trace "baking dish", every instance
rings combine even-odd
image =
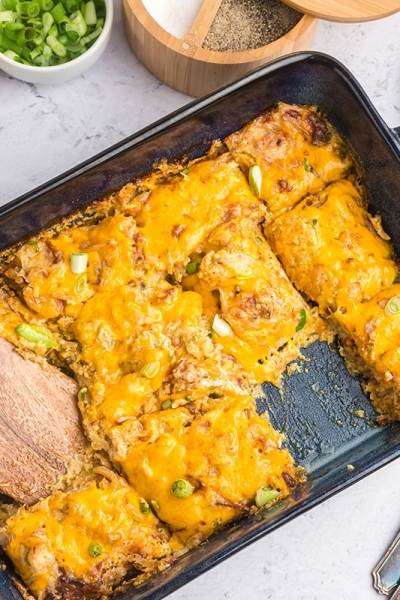
[[[0,248],[4,247],[46,226],[148,170],[161,158],[173,160],[186,155],[191,158],[203,154],[213,139],[224,137],[279,100],[291,103],[318,104],[341,134],[351,141],[363,164],[366,184],[371,197],[371,212],[377,211],[382,215],[384,228],[391,236],[396,252],[400,255],[400,206],[393,200],[400,192],[399,145],[395,137],[382,121],[359,86],[345,68],[332,58],[317,53],[300,53],[279,60],[166,118],[53,181],[3,207],[0,212]],[[260,401],[260,411],[267,406],[274,424],[288,436],[290,449],[297,462],[309,467],[309,481],[291,496],[264,513],[236,523],[218,533],[205,544],[179,560],[171,569],[152,578],[143,586],[125,593],[123,598],[156,599],[162,597],[239,549],[400,455],[400,426],[375,427],[374,414],[357,381],[350,376],[337,353],[323,344],[316,343],[303,353],[309,360],[306,372],[296,373],[285,380],[285,402],[273,386],[265,386],[267,400]],[[7,574],[1,573],[0,598],[18,597],[7,580]]]

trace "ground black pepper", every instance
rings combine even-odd
[[[203,49],[224,52],[239,52],[257,48],[276,40],[292,29],[300,20],[303,15],[278,0],[223,0],[214,20],[202,45]]]

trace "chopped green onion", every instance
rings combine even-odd
[[[229,324],[217,314],[216,314],[214,318],[212,327],[213,331],[221,337],[226,337],[232,334],[232,330]]]
[[[184,178],[188,178],[187,177],[189,173],[190,172],[188,168],[186,168],[181,171],[180,172],[180,173]]]
[[[5,34],[0,31],[0,47],[3,51],[7,50],[11,50],[20,56],[22,51],[22,47],[20,46],[14,41],[8,38]]]
[[[50,11],[50,12],[54,19],[57,23],[61,23],[62,20],[67,14],[66,10],[62,2],[58,2]]]
[[[393,297],[386,303],[385,307],[385,311],[386,315],[391,316],[392,316],[396,315],[400,313],[400,296],[398,295]]]
[[[185,397],[186,402],[191,402],[192,400],[191,396],[189,395]]]
[[[21,2],[17,3],[17,8],[21,15],[26,15],[29,17],[37,17],[40,13],[40,6],[38,2],[31,0],[32,1]]]
[[[75,25],[73,25],[70,23],[66,23],[65,26],[65,31],[67,38],[68,39],[64,41],[67,43],[69,39],[70,40],[74,42],[75,41],[79,40],[80,36]],[[60,43],[61,42],[61,38],[59,38]]]
[[[49,12],[54,6],[54,4],[53,0],[38,0],[39,2],[40,7],[43,12]]]
[[[189,481],[182,479],[175,481],[172,485],[171,490],[173,494],[177,497],[182,498],[186,498],[192,495],[195,489],[195,488]]]
[[[249,182],[250,186],[257,197],[260,197],[261,193],[262,181],[262,173],[261,168],[257,165],[252,165],[249,170]]]
[[[197,273],[199,269],[199,263],[194,261],[188,263],[186,268],[186,272],[191,275]]]
[[[144,501],[142,501],[141,503],[140,501],[139,508],[140,512],[144,514],[149,514],[152,512],[150,507],[148,503]]]
[[[21,337],[31,342],[38,343],[42,343],[45,347],[50,348],[58,346],[58,342],[45,334],[39,329],[33,326],[26,324],[21,324],[15,328],[16,333]]]
[[[61,64],[74,59],[88,50],[96,41],[103,32],[106,10],[104,1],[90,0],[87,4],[82,0],[0,0],[0,51],[9,59],[26,64],[36,66],[51,66]]]
[[[71,23],[77,27],[78,32],[81,37],[85,35],[87,31],[88,27],[84,18],[80,10],[79,10],[74,13],[70,15],[70,19]]]
[[[214,393],[209,394],[209,398],[214,399],[219,399],[221,397],[218,393],[212,392]]]
[[[160,370],[160,361],[153,361],[155,362],[148,363],[144,365],[140,371],[140,374],[144,376],[149,379],[156,377]]]
[[[305,309],[301,309],[299,315],[300,313],[300,319],[298,324],[296,328],[296,332],[297,332],[304,328],[305,325],[307,320],[307,313]]]
[[[160,511],[160,507],[159,503],[155,500],[150,500],[150,504],[153,510],[156,512]]]
[[[37,241],[32,240],[31,242],[31,240],[26,242],[22,245],[31,245],[35,247],[36,253],[39,252],[39,245]]]
[[[89,0],[86,4],[85,12],[85,16],[84,17],[85,21],[88,26],[95,25],[97,24],[97,17],[95,4],[93,0]]]
[[[57,56],[61,57],[65,57],[67,53],[67,51],[66,47],[59,42],[56,37],[52,36],[53,35],[48,35],[46,39],[46,43]]]
[[[14,22],[15,20],[14,11],[10,10],[6,11],[1,11],[0,14],[0,22],[3,23],[10,22]]]
[[[313,172],[313,168],[312,167],[308,161],[307,158],[304,158],[303,163],[304,170],[308,172]]]
[[[394,278],[393,281],[393,283],[395,283],[399,282],[400,277],[399,273],[397,273]]]
[[[14,52],[11,50],[7,50],[4,52],[4,56],[5,56],[16,62],[22,63],[22,64],[24,63],[23,59]]]
[[[87,388],[81,388],[79,396],[80,396],[80,400],[84,403],[86,402],[87,390]]]
[[[70,261],[71,271],[75,274],[80,274],[84,272],[87,267],[88,257],[88,253],[72,253],[70,257]]]
[[[263,240],[260,236],[256,236],[255,239],[256,242],[258,243],[262,243],[263,241]]]
[[[166,400],[161,404],[162,410],[167,410],[171,408],[172,408],[172,401],[170,400]]]
[[[79,276],[76,281],[74,290],[76,294],[81,294],[85,290],[87,282],[87,277],[83,274]]]
[[[103,551],[101,544],[97,543],[91,543],[88,549],[89,555],[95,558],[96,558],[102,555]]]
[[[276,490],[271,487],[263,487],[258,489],[255,496],[255,502],[256,506],[260,508],[280,496],[280,491]]]
[[[77,11],[79,8],[79,6],[80,2],[76,0],[66,0],[65,2],[65,6],[67,10],[68,13],[70,14]]]

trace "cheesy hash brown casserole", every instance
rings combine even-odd
[[[132,183],[71,219],[5,253],[1,263],[0,334],[28,359],[47,361],[72,373],[80,386],[78,401],[89,446],[79,475],[63,479],[52,495],[32,506],[15,508],[1,529],[0,542],[26,586],[37,599],[104,598],[125,589],[126,581],[140,582],[153,573],[167,567],[228,522],[286,497],[304,477],[265,415],[258,415],[254,398],[261,393],[259,385],[266,381],[279,386],[283,371],[316,339],[330,341],[337,332],[349,368],[368,377],[365,384],[377,409],[387,420],[399,418],[400,357],[394,339],[399,335],[400,287],[391,247],[378,219],[368,214],[359,169],[349,148],[315,107],[279,104],[221,142],[215,143],[207,156],[184,167],[161,165],[148,178]]]

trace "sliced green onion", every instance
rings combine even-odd
[[[188,481],[183,479],[179,479],[172,484],[171,490],[173,494],[177,497],[182,498],[186,498],[192,495],[195,489],[195,487]]]
[[[199,269],[199,263],[194,261],[188,263],[186,268],[186,272],[191,275],[197,273]]]
[[[261,194],[262,180],[262,173],[261,168],[257,165],[252,165],[249,170],[249,183],[253,191],[258,198]]]
[[[276,490],[271,487],[263,487],[258,489],[255,496],[255,502],[256,506],[260,508],[280,496],[280,491]]]
[[[40,7],[43,12],[49,12],[54,6],[54,4],[53,0],[38,0],[39,2]]]
[[[385,307],[385,311],[386,315],[391,316],[392,316],[396,315],[400,313],[400,296],[398,295],[393,297],[386,303]]]
[[[232,334],[232,330],[229,324],[217,314],[216,314],[213,321],[212,328],[215,333],[221,337],[226,337]]]
[[[61,23],[62,20],[67,14],[66,10],[62,2],[58,2],[50,11],[50,12],[54,19],[57,23]]]
[[[97,17],[95,4],[93,0],[89,0],[86,4],[85,12],[85,16],[84,17],[85,21],[88,26],[95,25],[97,24]]]
[[[88,253],[72,253],[70,257],[70,261],[71,271],[75,274],[81,274],[86,270],[88,261]]]
[[[35,247],[36,254],[38,251],[39,253],[39,245],[37,241],[31,240],[26,242],[22,245],[31,245]]]
[[[0,51],[7,57],[12,60],[35,66],[51,66],[61,64],[74,59],[81,55],[96,42],[97,38],[102,34],[106,11],[104,2],[89,0],[88,6],[81,0],[0,0]]]
[[[21,337],[31,342],[38,343],[42,343],[45,347],[50,348],[58,346],[58,342],[45,334],[39,329],[35,327],[28,324],[21,324],[15,328],[15,332]]]
[[[0,22],[4,23],[9,22],[14,22],[15,20],[15,15],[14,11],[10,10],[6,11],[1,11],[0,14]]]
[[[149,514],[152,512],[150,507],[148,503],[144,501],[142,501],[141,503],[140,501],[139,508],[140,512],[144,514]]]
[[[87,282],[87,277],[83,274],[77,278],[74,290],[76,294],[81,294],[85,290]]]
[[[22,58],[17,54],[11,50],[7,50],[4,52],[4,56],[5,56],[16,62],[22,63],[23,64],[24,62]]]
[[[144,376],[149,379],[156,377],[160,370],[160,361],[153,361],[155,362],[148,363],[144,365],[140,371],[140,374]]]
[[[256,236],[255,239],[256,242],[260,244],[261,242],[262,244],[263,240],[260,236]]]
[[[209,398],[214,399],[219,399],[221,397],[218,393],[212,392],[214,393],[209,394]]]
[[[305,309],[301,309],[299,315],[300,313],[300,319],[296,327],[296,332],[297,332],[304,328],[305,325],[307,320],[307,313]]]
[[[29,17],[35,17],[39,15],[40,13],[40,6],[38,2],[31,0],[32,1],[20,2],[17,4],[17,8],[20,12],[20,14],[25,15]]]
[[[150,504],[152,508],[155,512],[159,512],[160,511],[160,507],[159,503],[155,500],[150,500]]]
[[[98,27],[98,28],[88,35],[82,37],[82,43],[84,44],[88,44],[94,40],[98,37],[99,37],[102,31],[102,27]]]
[[[311,165],[308,161],[307,158],[304,158],[303,163],[304,170],[308,172],[313,172],[313,169]]]
[[[161,404],[162,410],[167,410],[171,408],[172,408],[172,401],[170,400],[166,400]]]
[[[96,558],[102,555],[103,551],[101,544],[97,543],[91,543],[88,549],[89,555],[95,558]]]
[[[56,55],[60,57],[64,57],[67,55],[67,51],[66,47],[59,42],[57,38],[51,35],[48,35],[46,39],[46,43]]]
[[[81,388],[79,396],[80,396],[80,400],[84,403],[86,402],[87,390],[87,388]]]
[[[20,46],[14,41],[8,38],[5,34],[0,31],[0,47],[3,51],[6,50],[11,50],[20,56],[22,51],[22,47]]]
[[[77,30],[76,26],[70,23],[66,23],[65,26],[65,32],[67,36],[67,39],[73,41],[77,41],[80,37],[80,36]],[[61,38],[59,38],[60,43],[61,42]]]
[[[77,11],[79,8],[79,6],[80,2],[76,0],[66,0],[65,2],[65,6],[69,14],[70,14]]]
[[[70,19],[71,23],[77,27],[78,32],[81,37],[85,35],[87,31],[88,27],[84,18],[80,10],[79,10],[74,13],[70,15]]]

